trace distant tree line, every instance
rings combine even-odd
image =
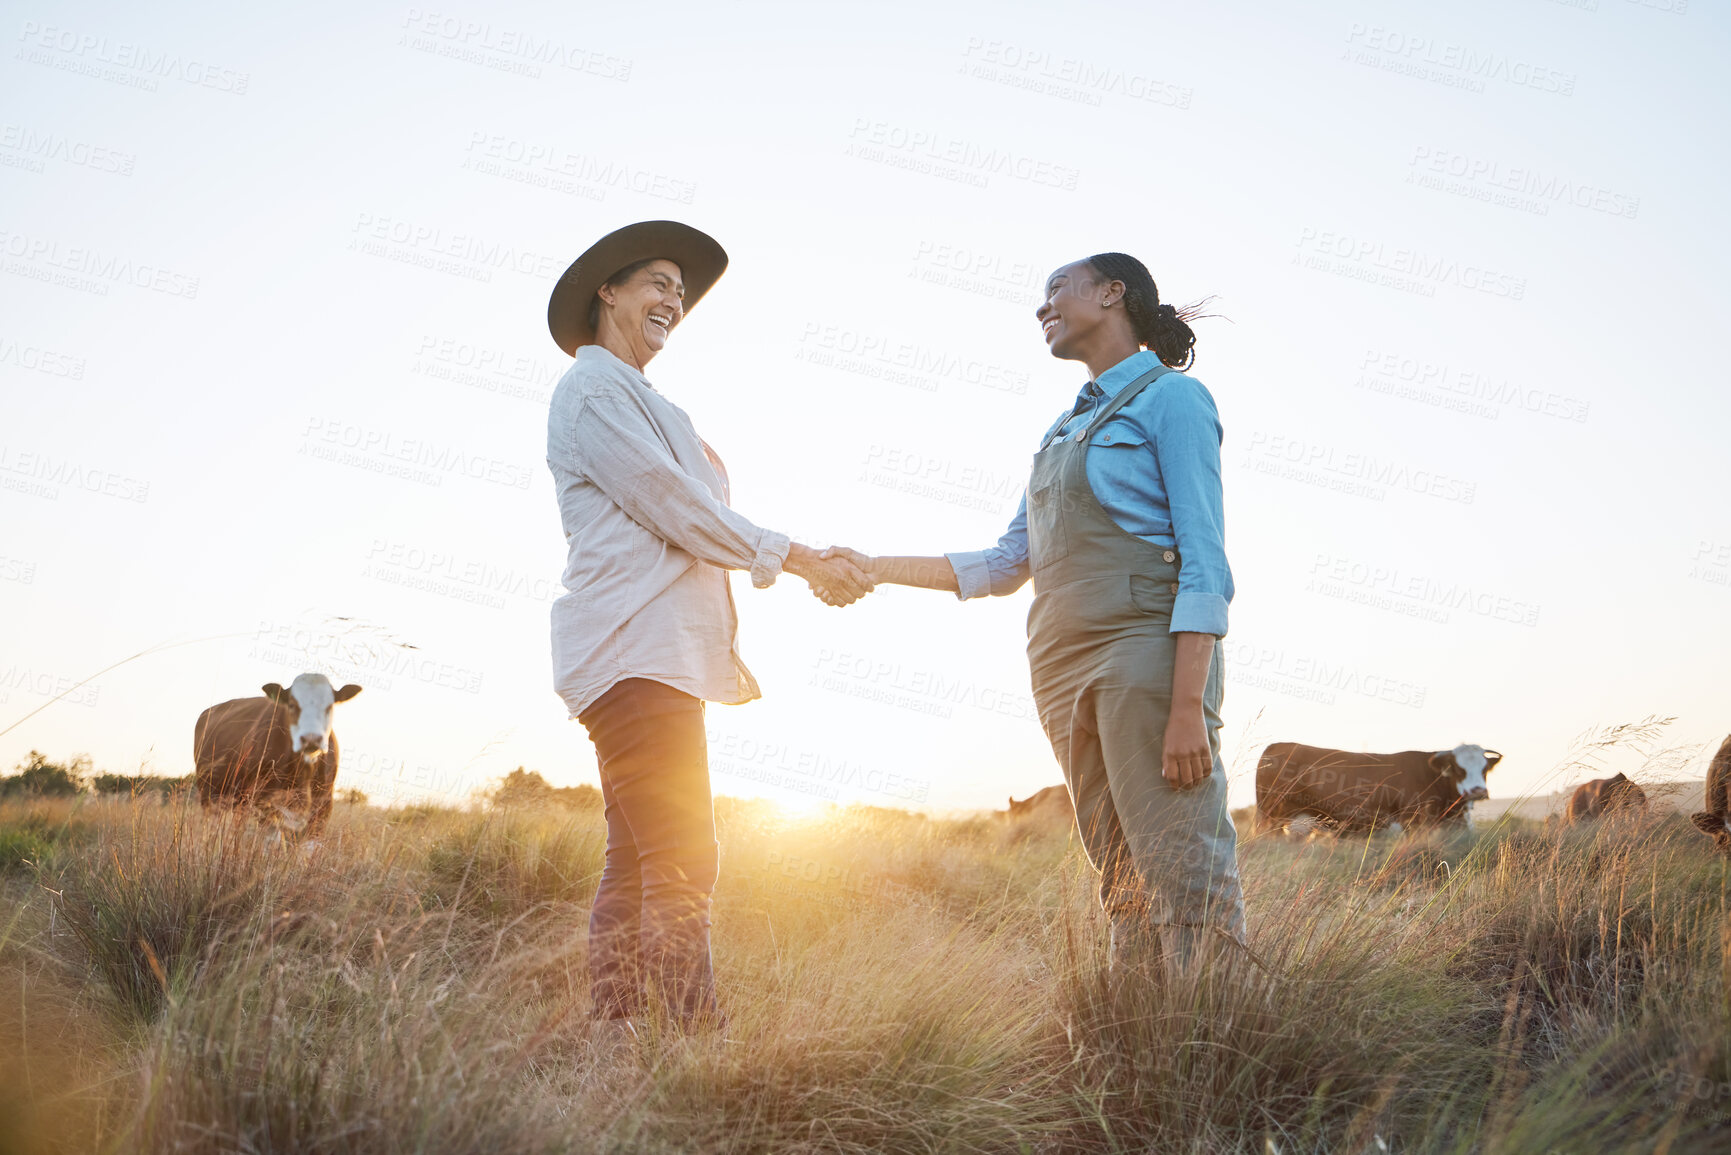
[[[174,777],[148,774],[96,773],[88,756],[77,755],[62,762],[55,762],[35,749],[7,775],[0,775],[0,798],[71,798],[83,795],[136,797],[155,796],[166,802],[192,789],[195,782],[191,774]],[[541,773],[518,766],[484,797],[497,807],[540,807],[555,806],[576,810],[603,810],[602,792],[591,784],[555,788]],[[338,789],[337,800],[360,807],[368,804],[368,796],[357,788]]]
[[[0,799],[29,797],[70,798],[85,794],[130,796],[153,795],[165,801],[192,786],[192,775],[173,777],[144,774],[129,775],[106,772],[94,773],[91,761],[87,756],[78,755],[61,762],[51,761],[39,751],[31,750],[26,758],[15,766],[12,773],[0,777]]]

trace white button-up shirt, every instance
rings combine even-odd
[[[789,552],[789,537],[757,526],[728,507],[729,488],[724,465],[698,435],[688,415],[656,391],[642,374],[597,344],[581,346],[550,400],[548,456],[568,548],[563,595],[551,607],[554,684],[573,718],[622,679],[653,679],[704,700],[735,704],[761,697],[758,685],[737,654],[737,621],[728,570],[747,569],[758,588],[773,584]]]

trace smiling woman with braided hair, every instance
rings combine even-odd
[[[1033,578],[1028,650],[1036,705],[1070,790],[1085,848],[1102,875],[1101,900],[1111,922],[1114,980],[1171,975],[1244,941],[1244,913],[1219,745],[1223,675],[1221,646],[1234,585],[1225,556],[1219,418],[1209,390],[1183,371],[1194,362],[1193,308],[1161,303],[1154,280],[1141,261],[1122,253],[1104,253],[1063,266],[1051,275],[1036,314],[1053,357],[1086,363],[1092,378],[1039,444],[1025,498],[1007,531],[993,549],[934,557],[852,557],[878,581],[952,591],[962,599],[1011,593]]]

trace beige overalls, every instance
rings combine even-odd
[[[1030,563],[1036,593],[1029,618],[1029,653],[1033,690],[1042,722],[1067,779],[1086,853],[1101,875],[1101,901],[1111,923],[1115,969],[1146,959],[1151,949],[1184,966],[1220,931],[1242,943],[1244,914],[1220,747],[1223,653],[1217,641],[1204,693],[1204,714],[1214,769],[1203,782],[1179,791],[1162,776],[1163,739],[1171,704],[1177,638],[1169,631],[1182,561],[1175,551],[1151,544],[1121,529],[1099,503],[1087,479],[1084,461],[1093,436],[1115,413],[1170,369],[1162,366],[1126,385],[1080,432],[1048,441],[1034,457],[1027,507]]]

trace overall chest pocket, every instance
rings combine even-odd
[[[1028,521],[1029,555],[1032,567],[1037,570],[1066,557],[1069,552],[1069,538],[1065,515],[1064,487],[1059,477],[1038,478],[1040,484],[1030,489],[1027,508]]]

